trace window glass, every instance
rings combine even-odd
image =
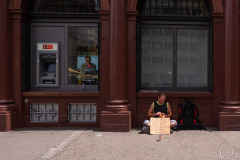
[[[200,91],[212,91],[213,84],[212,80],[213,74],[212,69],[213,65],[212,48],[212,32],[211,17],[212,9],[210,3],[205,0],[139,0],[137,8],[139,12],[137,27],[137,68],[137,91]]]
[[[68,52],[68,84],[71,85],[97,85],[98,83],[98,70],[99,72],[98,63],[98,27],[94,26],[88,27],[83,26],[79,27],[80,26],[76,27],[68,27],[68,47],[69,45]]]
[[[37,13],[78,13],[97,13],[97,11],[101,8],[100,4],[100,0],[31,0],[31,11]]]
[[[142,71],[141,78],[142,86],[145,87],[151,87],[172,86],[173,84],[173,34],[173,30],[171,29],[149,28],[143,28],[142,31]]]
[[[204,17],[208,17],[210,14],[210,8],[211,8],[206,1],[207,0],[143,0],[139,0],[140,2],[138,9],[140,10],[140,15],[150,15],[157,16],[155,15],[162,16],[172,16],[176,15],[191,16]]]
[[[177,29],[177,87],[207,87],[208,81],[208,30],[198,29]]]
[[[141,89],[160,89],[178,90],[178,88],[201,88],[204,90],[208,88],[210,81],[209,76],[211,76],[208,56],[209,54],[209,28],[188,28],[188,29],[180,27],[168,28],[160,28],[161,26],[154,27],[150,26],[144,26],[141,30],[142,35],[141,46]]]

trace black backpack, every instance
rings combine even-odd
[[[199,118],[199,114],[197,106],[191,101],[183,101],[178,107],[179,111],[178,118],[177,120],[178,124],[175,128],[175,130],[179,130],[183,129],[188,130],[193,130],[197,129],[202,130],[202,129],[210,131],[205,125],[201,124],[201,122]]]

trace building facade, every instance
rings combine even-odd
[[[200,119],[205,125],[216,127],[220,130],[240,130],[240,120],[239,33],[239,0],[100,0],[37,0],[33,1],[25,0],[4,0],[0,7],[1,30],[0,39],[1,56],[0,61],[0,131],[7,131],[18,127],[99,127],[103,131],[128,131],[134,127],[141,127],[151,103],[156,99],[160,93],[165,93],[173,111],[172,119],[176,119],[178,112],[177,106],[186,99],[195,102],[199,109]]]

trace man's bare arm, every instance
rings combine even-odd
[[[172,112],[170,104],[168,102],[168,112],[167,110],[168,114],[169,115],[165,115],[165,117],[171,117],[172,116]]]
[[[162,113],[161,112],[153,113],[153,108],[154,110],[153,105],[155,103],[152,103],[148,111],[147,117],[148,116],[149,117],[153,117],[158,116]]]

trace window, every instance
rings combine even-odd
[[[141,15],[145,15],[164,16],[174,16],[178,15],[185,16],[195,16],[208,17],[210,14],[210,7],[208,4],[208,0],[141,0],[139,3],[138,8],[139,10]]]
[[[142,68],[141,67],[142,72],[141,77],[142,87],[154,87],[169,86],[173,86],[173,60],[173,30],[171,29],[154,28],[148,27],[143,27],[142,30]],[[148,44],[146,48],[144,44]]]
[[[81,13],[97,13],[97,12],[100,8],[100,0],[32,0],[31,11],[31,12],[40,13]]]
[[[138,47],[137,70],[138,68],[137,77],[138,80],[137,85],[138,90],[148,90],[171,91],[212,91],[212,75],[211,30],[211,25],[208,16],[210,12],[206,6],[203,0],[196,1],[190,0],[184,0],[180,1],[176,0],[147,0],[144,7],[140,11],[140,16],[138,26]],[[180,8],[185,12],[173,12],[170,8]],[[186,10],[191,8],[191,14],[186,14]],[[198,9],[197,13],[203,13],[201,14],[194,14],[193,9]],[[162,10],[158,12],[155,10]]]
[[[68,49],[69,47],[68,54],[68,77],[69,75],[68,84],[71,85],[94,85],[98,84],[98,27],[87,27],[83,26],[81,27],[68,27]]]
[[[208,29],[177,29],[177,42],[176,40],[177,46],[177,82],[176,86],[179,87],[208,87],[208,55],[209,33]]]
[[[100,60],[99,45],[99,17],[100,17],[97,11],[100,9],[100,0],[33,0],[30,11],[31,22],[30,26],[31,30],[31,85],[30,91],[47,91],[51,92],[54,91],[63,92],[67,91],[72,92],[72,91],[79,92],[96,92],[100,90],[99,82],[100,80],[99,73],[100,69],[99,58]],[[36,71],[38,68],[35,60],[37,56],[36,53],[36,44],[43,43],[48,45],[53,43],[57,43],[59,47],[58,51],[59,59],[55,60],[55,63],[47,62],[43,69],[49,74],[44,76],[48,79],[50,74],[55,78],[55,72],[59,72],[57,79],[59,83],[53,87],[53,86],[48,85],[51,82],[43,82],[47,85],[38,86],[37,81]],[[50,53],[50,50],[45,51]]]

